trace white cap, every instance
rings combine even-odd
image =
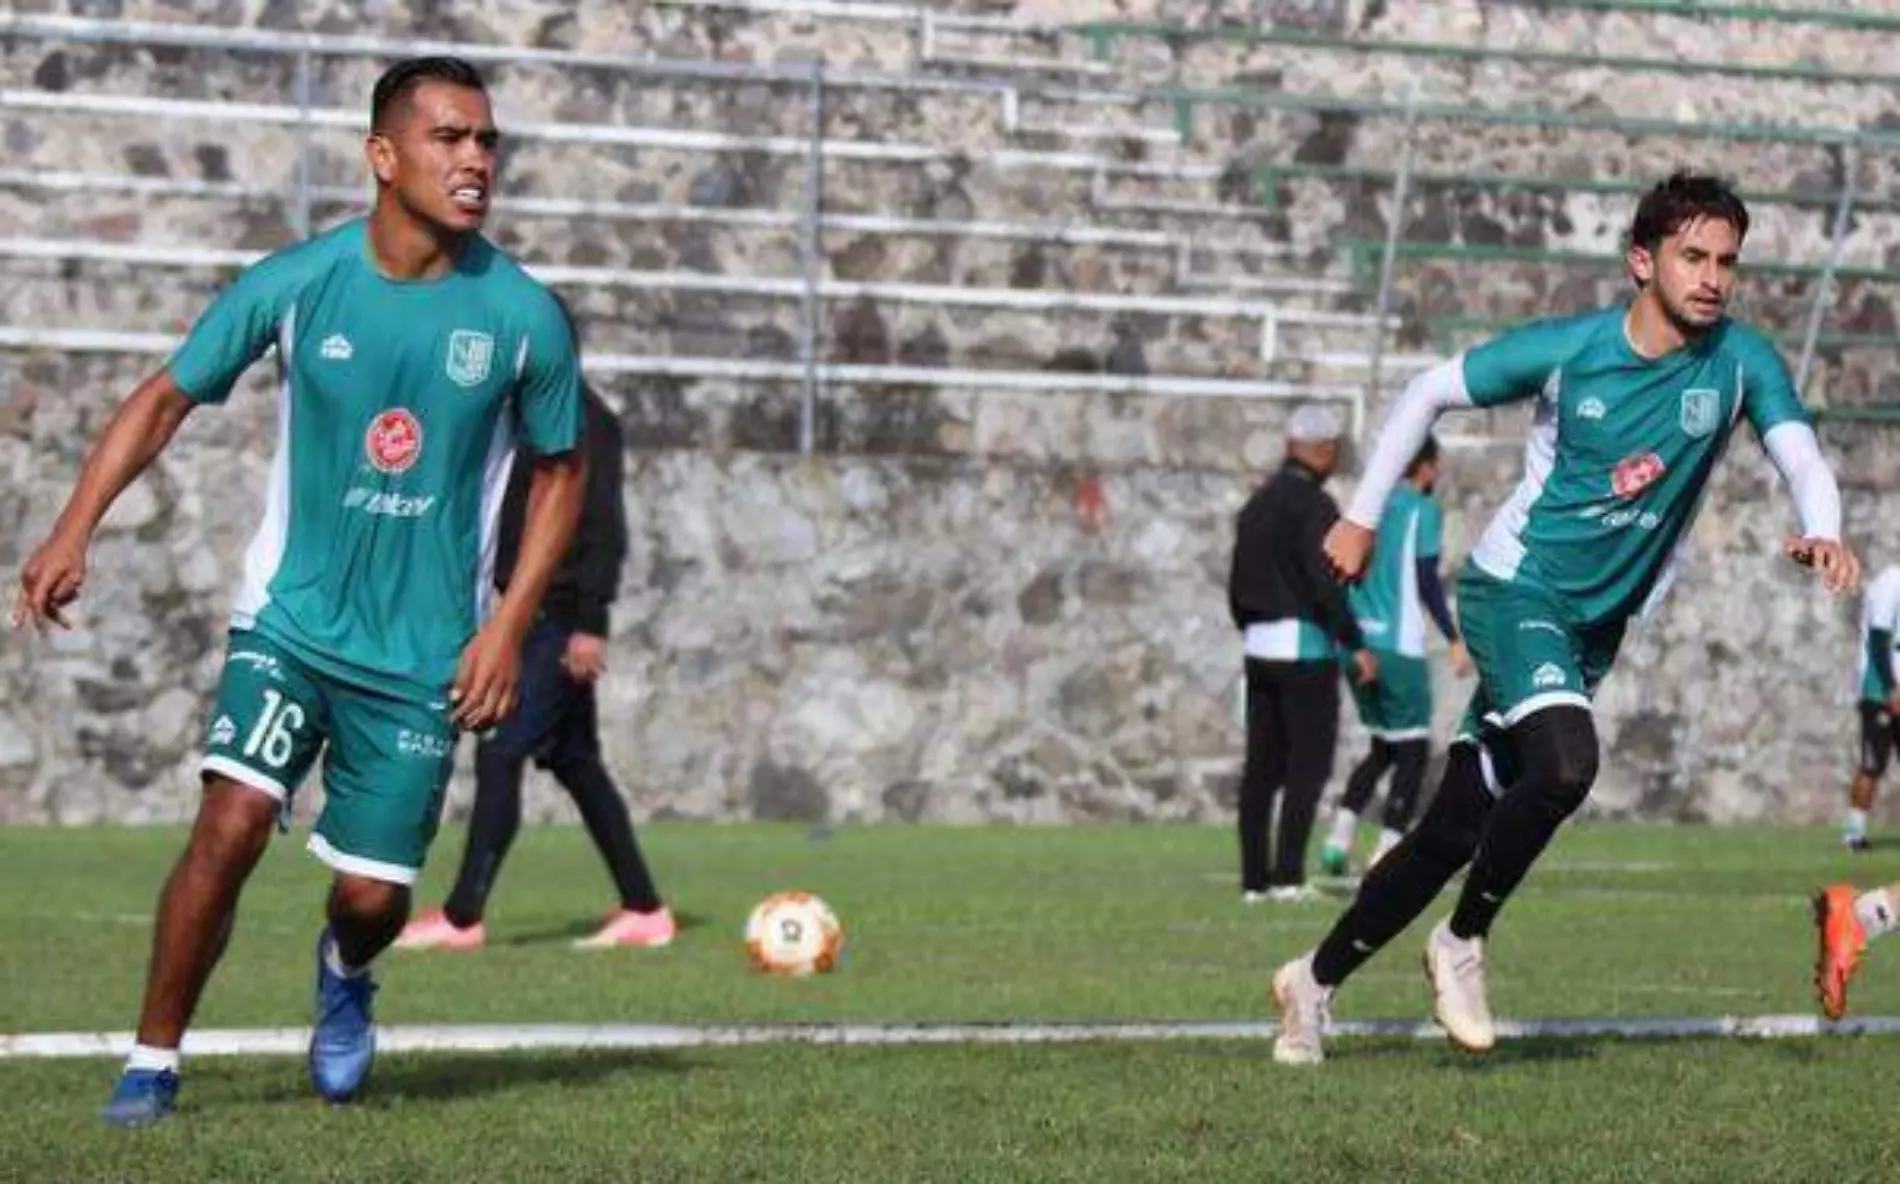
[[[1290,442],[1303,443],[1320,443],[1336,440],[1343,434],[1338,416],[1329,406],[1308,403],[1300,406],[1291,415],[1287,424],[1287,437]]]

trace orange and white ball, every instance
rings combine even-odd
[[[753,909],[745,927],[745,941],[750,961],[760,970],[775,975],[804,976],[833,970],[845,941],[844,929],[834,911],[817,894],[801,891],[783,891],[768,896]]]

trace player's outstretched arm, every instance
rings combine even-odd
[[[519,651],[559,562],[569,547],[584,502],[586,471],[585,452],[579,449],[536,459],[527,495],[527,505],[516,562],[507,586],[495,611],[463,653],[451,696],[456,724],[468,730],[483,730],[500,721],[514,706],[519,669]]]
[[[1801,534],[1784,540],[1784,552],[1794,561],[1818,572],[1828,592],[1849,593],[1860,586],[1861,559],[1841,539],[1841,501],[1836,477],[1822,455],[1813,429],[1805,422],[1789,420],[1776,425],[1763,434],[1763,444],[1788,487],[1801,525]]]
[[[27,557],[9,623],[18,630],[30,620],[42,631],[49,622],[69,629],[71,625],[63,611],[79,594],[84,581],[87,551],[94,531],[116,499],[163,450],[196,404],[180,391],[168,370],[160,370],[142,382],[118,409],[87,456],[73,490],[45,540]]]
[[[1363,577],[1372,552],[1376,528],[1390,494],[1429,435],[1436,420],[1447,409],[1473,406],[1465,383],[1462,357],[1456,357],[1429,368],[1413,379],[1394,402],[1380,428],[1376,443],[1345,514],[1328,532],[1322,544],[1329,567],[1337,578],[1350,583]]]

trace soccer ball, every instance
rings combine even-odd
[[[819,896],[802,890],[773,893],[758,904],[748,918],[745,931],[746,948],[752,964],[765,973],[788,976],[804,976],[833,970],[844,943],[844,929],[833,911]]]

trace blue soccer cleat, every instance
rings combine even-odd
[[[173,1070],[128,1069],[121,1075],[102,1117],[108,1124],[123,1128],[143,1127],[157,1122],[174,1111],[180,1086],[180,1076]]]
[[[321,1096],[332,1103],[348,1102],[356,1095],[369,1075],[375,1052],[372,1000],[376,987],[368,973],[346,978],[331,970],[326,954],[333,944],[332,934],[326,927],[317,945],[316,1015],[309,1052],[309,1068],[312,1084]]]

